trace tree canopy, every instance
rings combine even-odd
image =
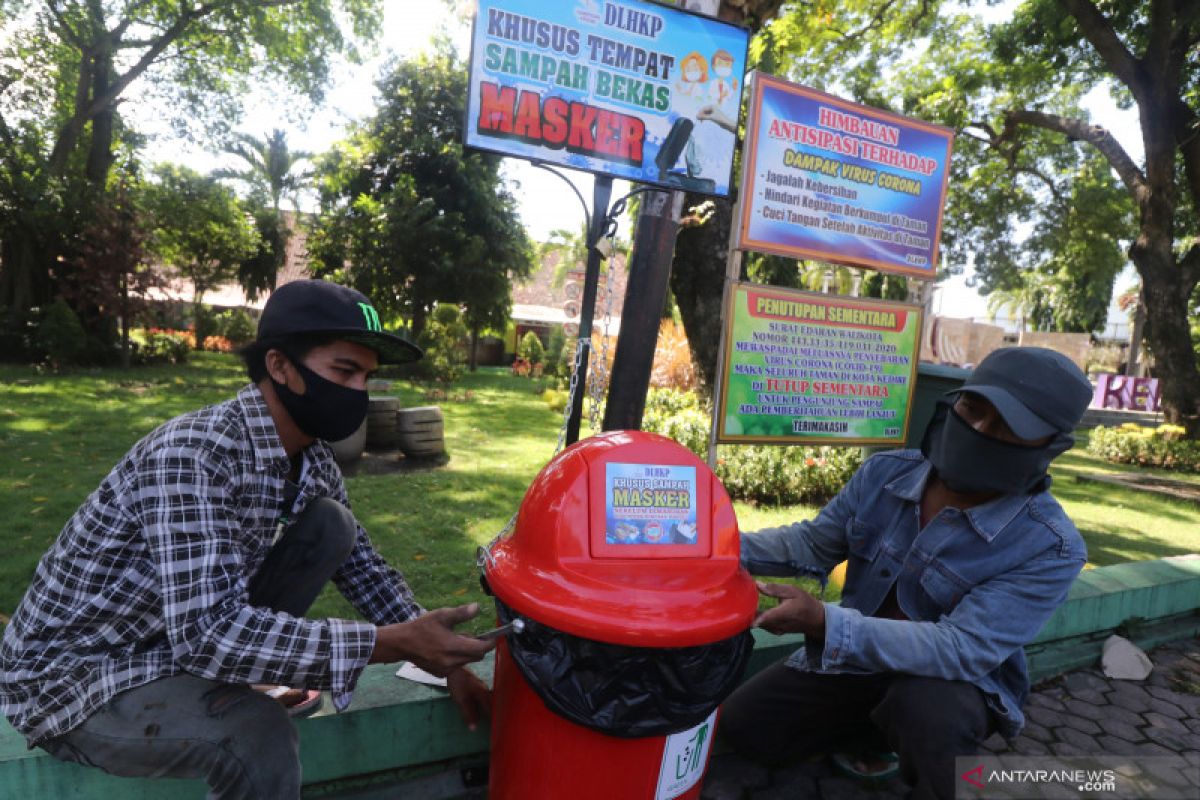
[[[294,211],[298,212],[298,194],[312,182],[311,170],[299,169],[297,165],[311,160],[312,154],[305,151],[290,149],[286,132],[275,128],[268,136],[261,138],[245,133],[236,133],[225,151],[238,157],[244,163],[240,169],[221,169],[214,172],[214,177],[235,182],[246,187],[260,241],[254,254],[240,263],[237,272],[237,280],[251,300],[275,289],[279,270],[285,265],[292,232],[281,210],[281,203],[285,197],[290,200]]]
[[[238,181],[249,188],[251,197],[259,202],[268,204],[277,214],[280,210],[282,201],[286,196],[296,208],[299,193],[311,179],[311,172],[297,169],[297,165],[311,159],[312,154],[306,151],[291,149],[288,144],[286,131],[275,129],[263,139],[244,132],[235,134],[230,144],[226,146],[225,151],[238,157],[245,165],[240,169],[223,169],[216,172],[216,177]]]
[[[1200,121],[1200,3],[1153,0],[1023,0],[1007,19],[989,24],[948,0],[847,0],[837,3],[785,5],[756,35],[751,52],[760,69],[869,104],[949,126],[957,131],[945,225],[944,273],[973,265],[981,291],[1031,294],[1032,323],[1048,330],[1094,331],[1104,319],[1115,276],[1129,258],[1142,276],[1148,341],[1155,358],[1168,418],[1200,430],[1200,380],[1188,322],[1189,301],[1200,279]],[[671,280],[701,372],[711,382],[717,341],[706,322],[717,308],[730,217],[728,203],[722,203],[706,224],[681,231]],[[1083,110],[1083,96],[1097,87],[1110,92],[1124,108],[1138,108],[1144,154],[1140,163]]]
[[[317,179],[322,213],[309,239],[309,252],[319,273],[341,273],[385,311],[411,318],[414,335],[419,335],[428,312],[438,301],[462,305],[471,328],[501,327],[508,316],[512,279],[527,275],[532,267],[532,248],[517,214],[515,200],[500,176],[500,157],[462,148],[462,111],[466,103],[466,69],[444,43],[435,53],[393,63],[378,83],[380,102],[376,116],[354,127],[350,136],[318,160]]]
[[[113,189],[110,171],[115,160],[136,162],[142,139],[120,115],[121,103],[155,102],[180,135],[220,139],[241,114],[240,99],[252,85],[264,82],[315,100],[320,99],[333,53],[355,54],[346,27],[364,41],[374,37],[380,15],[379,0],[42,0],[35,2],[0,0],[5,35],[0,40],[0,306],[18,323],[60,293],[69,271],[87,267],[69,257],[75,241],[86,233]]]
[[[205,293],[233,277],[240,262],[253,255],[258,245],[258,233],[251,218],[231,190],[223,186],[210,176],[204,176],[188,168],[168,164],[159,166],[155,172],[156,180],[145,187],[146,203],[152,223],[150,249],[162,263],[192,284],[194,304],[199,306]]]

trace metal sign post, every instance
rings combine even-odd
[[[736,225],[739,218],[742,200],[740,194],[734,205],[727,255],[727,267],[724,282],[721,308],[722,322],[728,317],[732,285],[741,279],[743,252],[736,247]],[[725,360],[723,356],[727,343],[727,327],[722,323],[718,351],[717,367],[713,397],[713,412],[706,460],[710,468],[715,470],[717,463],[717,445],[720,409],[718,407],[719,389],[725,382]],[[743,170],[747,167],[743,161]]]

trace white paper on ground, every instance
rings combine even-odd
[[[397,677],[423,684],[445,688],[447,686],[447,682],[445,678],[440,678],[417,667],[410,662],[404,662],[396,673]]]
[[[1144,680],[1152,672],[1153,664],[1145,653],[1130,641],[1117,635],[1112,635],[1103,643],[1101,664],[1103,673],[1110,678],[1129,680]]]

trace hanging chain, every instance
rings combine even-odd
[[[598,358],[590,358],[588,374],[585,378],[585,389],[590,399],[589,420],[593,435],[599,433],[601,428],[600,407],[608,382],[609,328],[611,323],[613,298],[612,272],[609,268],[605,283],[605,307],[602,319],[601,346]],[[576,394],[579,390],[579,367],[585,347],[590,347],[590,341],[577,336],[575,353],[562,424],[552,458],[562,451]],[[486,569],[494,566],[493,547],[513,530],[517,517],[515,512],[503,527],[486,546],[480,546],[477,550],[477,567],[486,574]],[[602,237],[608,240],[608,249],[610,253],[614,251],[619,216],[624,212],[628,195],[616,201],[607,217]]]
[[[602,425],[600,411],[606,393],[609,377],[608,361],[609,351],[609,331],[612,315],[613,293],[613,271],[610,265],[605,278],[605,304],[602,319],[601,341],[599,357],[595,359],[589,382],[589,394],[591,399],[590,420],[593,435],[600,433]],[[615,250],[615,240],[617,228],[617,216],[623,211],[624,202],[623,198],[614,208],[607,220],[604,236],[607,240],[610,256]]]
[[[568,395],[558,439],[552,458],[563,449],[576,394],[579,388],[579,367],[586,341],[577,336],[575,352],[568,391]]]

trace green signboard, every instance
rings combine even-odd
[[[917,365],[917,353],[922,321],[919,305],[797,291],[743,283],[732,284],[725,316],[725,360],[718,412],[717,442],[731,443],[902,444],[906,438]]]

